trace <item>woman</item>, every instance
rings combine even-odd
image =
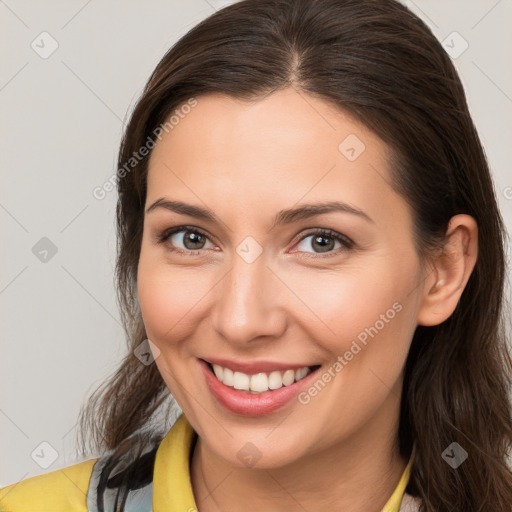
[[[85,446],[89,441],[100,457],[2,489],[2,510],[179,511],[276,510],[412,511],[510,511],[512,478],[506,459],[511,442],[510,388],[512,367],[503,332],[504,231],[488,167],[455,67],[428,28],[406,8],[393,0],[243,0],[216,13],[192,29],[165,55],[151,76],[127,127],[118,158],[118,289],[131,350],[114,376],[97,392],[81,416]],[[176,403],[182,413],[170,429],[168,407]]]

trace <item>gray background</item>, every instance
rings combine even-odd
[[[153,68],[175,40],[216,9],[231,2],[209,0],[135,1],[131,0],[45,1],[0,0],[2,64],[0,76],[1,139],[0,218],[2,233],[0,272],[1,357],[0,362],[0,486],[78,462],[74,446],[75,426],[81,402],[117,364],[126,349],[115,300],[113,277],[115,246],[114,214],[115,190],[102,200],[95,199],[91,193],[115,172],[117,151],[124,123]],[[498,197],[509,231],[512,225],[512,175],[510,170],[512,131],[512,0],[410,0],[406,2],[429,25],[440,40],[446,40],[466,88],[469,104],[492,168]],[[53,44],[59,44],[55,52],[48,56]]]

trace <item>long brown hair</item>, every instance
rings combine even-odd
[[[82,452],[87,444],[99,451],[121,447],[134,432],[149,424],[161,406],[172,400],[155,364],[143,365],[132,351],[147,338],[136,296],[136,279],[141,243],[149,154],[128,169],[126,165],[181,104],[209,93],[220,92],[242,100],[255,101],[287,86],[327,101],[361,121],[387,143],[393,152],[392,185],[413,208],[416,249],[424,262],[435,247],[442,247],[449,219],[460,212],[473,216],[478,224],[479,258],[453,315],[438,326],[417,326],[405,367],[398,439],[401,454],[408,459],[414,444],[416,451],[407,492],[421,498],[423,511],[510,511],[512,507],[512,477],[507,458],[512,439],[511,406],[508,393],[512,383],[512,361],[506,345],[504,318],[505,233],[485,155],[467,106],[463,87],[452,62],[427,26],[404,6],[393,0],[243,0],[216,12],[189,31],[163,57],[149,79],[126,128],[119,152],[117,220],[118,241],[117,288],[129,349],[117,372],[94,393],[80,413]],[[456,470],[443,460],[442,452],[455,441],[470,455]]]

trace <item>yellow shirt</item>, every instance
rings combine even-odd
[[[0,489],[0,512],[87,512],[86,498],[89,482],[93,467],[97,459],[92,459],[65,468],[27,479]],[[194,500],[190,478],[189,459],[196,434],[183,413],[161,442],[156,454],[153,477],[153,512],[194,512],[198,510]],[[409,478],[409,473],[412,462],[412,456],[394,492],[381,512],[399,512]]]

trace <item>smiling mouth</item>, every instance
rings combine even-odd
[[[261,372],[254,374],[248,374],[230,369],[217,364],[213,364],[203,360],[217,379],[225,385],[234,389],[247,392],[251,394],[259,394],[289,386],[301,380],[311,373],[320,368],[320,365],[307,366],[296,369],[276,370],[269,372]]]

